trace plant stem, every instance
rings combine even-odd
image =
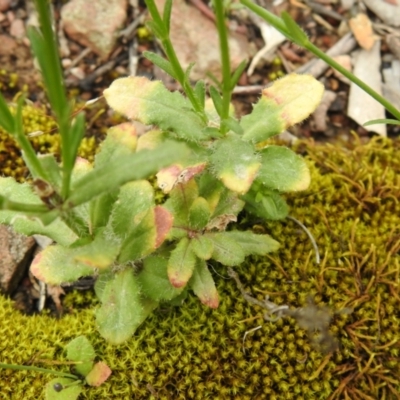
[[[334,60],[330,58],[327,54],[320,50],[320,49],[310,42],[308,42],[305,48],[324,61],[333,68],[335,69],[349,79],[385,107],[387,111],[388,111],[400,121],[400,111],[395,107],[386,99],[374,90],[368,85],[353,74]]]
[[[6,198],[2,196],[0,196],[0,210],[18,211],[19,212],[39,214],[48,212],[50,210],[43,204],[28,204],[16,202],[9,200]]]
[[[57,39],[54,33],[52,25],[52,17],[50,11],[50,6],[47,0],[35,0],[35,6],[39,16],[40,26],[40,32],[33,32],[30,37],[35,54],[38,58],[50,103],[57,120],[61,140],[62,176],[61,198],[65,199],[69,195],[71,176],[72,170],[77,151],[77,147],[71,146],[72,139],[70,130],[71,108],[67,100],[66,91],[58,50]]]
[[[206,123],[207,119],[203,107],[197,99],[185,73],[179,61],[170,39],[168,28],[165,21],[163,21],[153,0],[145,0],[145,2],[157,29],[154,33],[157,35],[161,42],[165,53],[175,73],[177,81],[180,83],[186,95],[190,101],[195,111],[199,113]]]
[[[0,363],[0,368],[12,369],[17,370],[27,370],[39,372],[47,373],[67,378],[71,378],[72,379],[77,380],[80,378],[75,375],[59,371],[43,368],[32,366],[17,365],[11,364]]]
[[[400,121],[400,111],[387,100],[369,86],[339,64],[319,49],[303,36],[298,40],[292,33],[282,19],[255,4],[250,0],[240,0],[241,3],[250,9],[274,27],[289,39],[293,41],[300,46],[308,50],[324,61],[333,68],[340,72],[385,107],[387,111],[388,111]]]
[[[221,58],[222,72],[222,111],[220,116],[222,120],[229,118],[229,109],[231,98],[232,89],[231,86],[231,74],[230,61],[229,48],[227,28],[226,26],[224,9],[223,0],[213,0],[214,10],[215,8],[216,24],[219,38]]]

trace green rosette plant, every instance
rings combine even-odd
[[[229,226],[243,209],[261,218],[280,219],[287,217],[288,209],[280,193],[307,189],[311,176],[303,159],[288,148],[268,144],[268,139],[308,117],[318,105],[323,93],[323,86],[311,76],[291,74],[265,89],[250,114],[238,120],[230,103],[232,91],[244,68],[244,62],[231,74],[223,5],[219,0],[214,2],[220,39],[223,79],[219,87],[210,86],[207,99],[205,82],[199,81],[193,88],[189,81],[190,69],[184,71],[178,61],[169,37],[169,25],[172,1],[166,1],[162,17],[152,0],[146,2],[153,19],[150,25],[164,47],[168,60],[147,52],[148,58],[175,78],[181,85],[186,95],[168,91],[162,83],[142,77],[127,77],[116,80],[104,92],[105,99],[112,108],[130,119],[155,127],[139,137],[131,123],[125,123],[110,129],[92,165],[83,159],[76,159],[76,152],[84,130],[84,120],[81,114],[72,121],[67,100],[61,104],[56,94],[65,93],[60,75],[46,83],[50,101],[57,115],[62,136],[62,164],[58,165],[53,155],[37,156],[29,146],[20,123],[21,102],[15,116],[9,111],[4,99],[0,98],[0,106],[6,117],[1,124],[19,141],[33,178],[32,184],[19,184],[10,178],[0,178],[0,222],[12,225],[17,231],[27,234],[41,233],[57,242],[36,256],[30,269],[35,277],[49,284],[61,284],[75,281],[84,276],[97,276],[95,291],[101,303],[95,314],[100,334],[112,343],[119,344],[128,339],[148,315],[163,302],[179,303],[191,289],[205,305],[216,309],[219,303],[218,294],[209,266],[211,260],[229,267],[240,265],[248,255],[264,255],[278,248],[278,243],[268,235],[233,229]],[[47,5],[43,0],[36,1],[42,16],[42,30],[31,33],[33,46],[44,71],[51,71],[42,44],[56,54]],[[158,184],[165,194],[164,202],[156,205],[154,189],[146,178],[155,173]]]

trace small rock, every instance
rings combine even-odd
[[[18,46],[17,42],[12,38],[6,35],[0,35],[0,44],[1,42],[0,51],[0,55],[5,55],[9,56],[9,55],[13,54]]]
[[[4,12],[8,10],[9,10],[9,9],[11,5],[11,0],[0,0],[0,12]]]
[[[27,269],[29,260],[36,243],[34,239],[14,232],[10,227],[0,225],[0,290],[7,294],[11,294],[16,288]]]
[[[14,38],[20,39],[24,37],[26,32],[24,22],[20,19],[16,19],[12,21],[10,28],[10,32],[11,36],[16,37]]]
[[[112,1],[104,0],[100,0],[93,2],[89,2],[85,0],[72,0],[61,8],[61,17],[64,29],[67,35],[72,39],[83,45],[88,47],[103,58],[107,58],[112,51],[117,41],[118,30],[122,27],[126,19],[127,13],[127,0],[116,0]]]

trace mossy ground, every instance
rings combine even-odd
[[[291,215],[304,223],[314,235],[322,256],[321,265],[316,264],[312,246],[306,235],[293,221],[269,222],[264,225],[254,222],[254,231],[267,231],[281,243],[281,251],[264,258],[251,258],[244,264],[235,268],[247,290],[261,300],[268,294],[275,303],[301,307],[311,294],[316,304],[327,304],[332,310],[353,309],[351,314],[340,313],[334,314],[330,329],[339,342],[339,349],[332,354],[323,354],[312,346],[306,334],[293,319],[282,319],[276,322],[267,322],[262,319],[263,310],[246,302],[224,268],[215,265],[215,270],[225,278],[215,275],[221,300],[218,310],[206,309],[193,295],[179,308],[165,306],[144,322],[131,340],[118,347],[107,344],[96,332],[92,309],[73,310],[58,321],[47,315],[25,316],[14,310],[11,301],[1,298],[0,304],[1,336],[1,362],[25,364],[36,359],[65,360],[62,350],[67,342],[82,333],[92,341],[100,358],[109,365],[114,373],[105,384],[97,388],[86,388],[82,399],[340,399],[400,399],[399,285],[400,215],[400,142],[377,139],[353,149],[307,143],[300,146],[299,151],[307,154],[312,174],[312,185],[308,191],[289,196]],[[38,373],[0,370],[0,392],[5,399],[41,399],[44,385],[51,377]],[[261,323],[262,328],[247,335],[243,348],[243,334]],[[52,366],[58,369],[68,370],[68,366]],[[73,301],[74,294],[66,303]]]

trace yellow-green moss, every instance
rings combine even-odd
[[[35,151],[42,154],[52,153],[58,155],[60,154],[60,138],[54,118],[48,115],[44,106],[25,105],[22,110],[23,124],[25,133],[28,134],[41,131],[41,134],[29,138]],[[11,176],[22,183],[29,174],[22,159],[20,150],[17,144],[10,135],[0,128],[0,175]],[[93,135],[89,137],[84,137],[78,151],[78,156],[88,159],[93,162],[97,147],[96,139]]]
[[[257,223],[254,229],[267,231],[282,244],[280,251],[265,258],[253,258],[236,269],[246,289],[262,300],[267,293],[275,303],[298,307],[303,305],[308,295],[312,295],[317,304],[325,303],[337,311],[346,307],[355,309],[351,314],[335,314],[330,330],[338,339],[341,348],[333,354],[325,355],[312,347],[306,334],[291,318],[267,323],[262,318],[263,311],[245,302],[233,281],[215,275],[221,300],[218,310],[206,309],[192,295],[179,309],[165,306],[144,322],[131,340],[118,347],[110,346],[96,334],[92,310],[71,309],[71,313],[56,321],[47,315],[28,317],[13,310],[11,302],[2,298],[0,302],[1,338],[0,361],[12,363],[28,363],[33,357],[63,360],[62,348],[70,340],[83,333],[92,341],[99,356],[114,370],[111,378],[101,387],[85,389],[82,399],[155,399],[154,393],[161,399],[250,399],[394,399],[400,397],[399,370],[399,320],[400,178],[400,142],[378,139],[353,150],[324,145],[302,144],[299,150],[308,154],[313,178],[310,190],[290,196],[291,215],[303,222],[314,235],[322,256],[321,266],[315,264],[312,246],[305,233],[292,221],[270,222],[263,226]],[[49,377],[42,374],[0,370],[0,394],[9,399],[38,399]],[[244,333],[260,324],[263,328],[249,334],[245,341],[246,353],[242,351]],[[219,274],[227,277],[226,269],[215,266]]]

